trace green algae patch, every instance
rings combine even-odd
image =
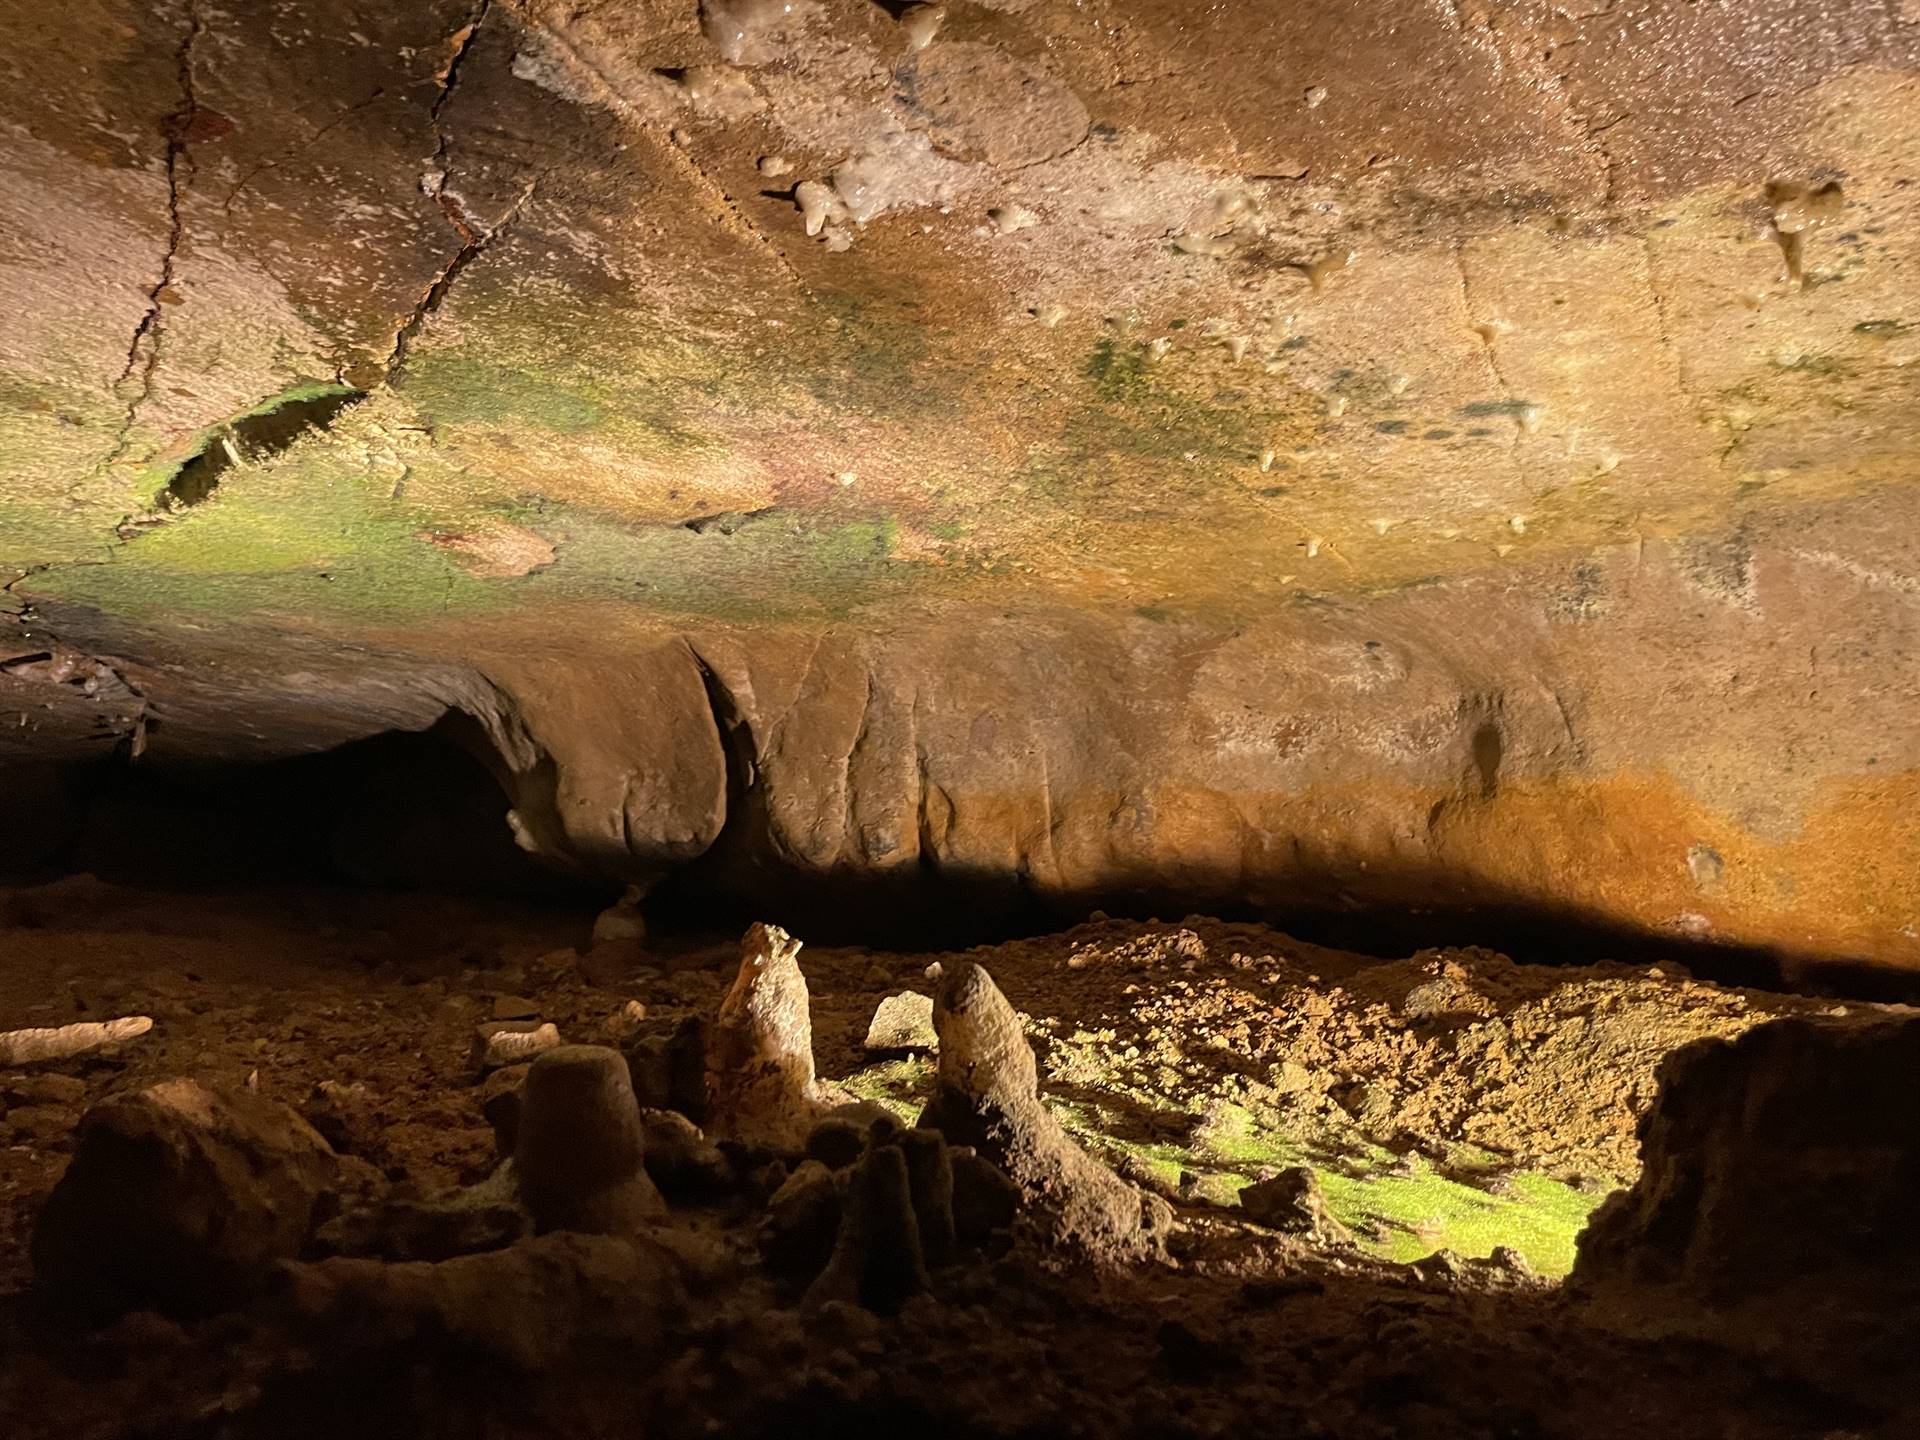
[[[560,548],[555,566],[526,580],[529,596],[551,593],[572,598],[618,598],[663,614],[744,621],[846,615],[862,604],[904,591],[922,567],[894,559],[899,523],[884,513],[833,509],[786,512],[778,510],[742,517],[734,525],[700,531],[683,524],[632,524],[584,508],[554,505],[541,509],[538,525]]]
[[[1502,1245],[1518,1250],[1540,1274],[1558,1278],[1572,1270],[1576,1240],[1600,1199],[1545,1175],[1525,1172],[1491,1178],[1487,1189],[1446,1176],[1422,1161],[1400,1162],[1390,1156],[1361,1165],[1357,1174],[1332,1166],[1315,1166],[1332,1213],[1362,1238],[1366,1248],[1386,1259],[1406,1263],[1445,1249],[1465,1257],[1483,1257]]]
[[[1449,1147],[1445,1165],[1363,1144],[1335,1151],[1311,1146],[1266,1123],[1248,1106],[1216,1102],[1197,1123],[1154,1090],[1137,1086],[1096,1059],[1099,1035],[1050,1047],[1044,1100],[1068,1133],[1095,1155],[1133,1179],[1195,1203],[1237,1208],[1240,1191],[1266,1173],[1304,1165],[1316,1172],[1330,1212],[1352,1232],[1359,1247],[1380,1259],[1406,1264],[1445,1249],[1466,1258],[1486,1257],[1501,1245],[1516,1249],[1543,1276],[1560,1278],[1572,1269],[1577,1237],[1600,1199],[1541,1173],[1502,1171],[1493,1155],[1464,1145]],[[931,1058],[916,1056],[863,1067],[841,1083],[857,1097],[879,1103],[910,1124],[931,1093],[936,1067]]]
[[[602,427],[609,415],[609,406],[595,384],[583,378],[572,380],[522,367],[448,353],[427,352],[409,365],[403,390],[429,425],[500,425],[513,421],[556,434],[576,435]]]
[[[904,1123],[911,1125],[917,1118],[931,1092],[935,1069],[934,1063],[925,1057],[916,1055],[868,1066],[839,1083],[858,1098],[882,1106]]]
[[[192,614],[237,618],[274,614],[299,618],[328,613],[386,620],[428,615],[460,606],[491,603],[497,588],[474,578],[430,539],[435,519],[393,499],[393,479],[348,463],[330,449],[311,445],[268,463],[243,462],[229,471],[220,487],[191,510],[142,530],[110,552],[110,563],[52,571],[36,585],[48,594],[138,620]]]

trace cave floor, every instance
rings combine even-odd
[[[1305,944],[1255,924],[1092,920],[1063,934],[972,949],[1028,1021],[1051,1105],[1091,1150],[1177,1207],[1171,1263],[1094,1276],[1022,1250],[939,1276],[935,1296],[886,1321],[848,1310],[802,1321],[785,1298],[751,1280],[715,1286],[709,1305],[641,1364],[596,1350],[514,1377],[447,1343],[402,1354],[304,1351],[245,1315],[183,1326],[139,1316],[84,1339],[44,1326],[25,1290],[30,1219],[65,1163],[75,1122],[102,1095],[185,1074],[303,1105],[322,1080],[366,1086],[368,1113],[351,1146],[396,1185],[428,1194],[481,1179],[497,1162],[471,1049],[477,1024],[538,1014],[571,1041],[615,1043],[714,1009],[732,975],[733,938],[592,945],[586,915],[438,897],[341,891],[145,892],[80,878],[0,892],[0,1029],[149,1014],[155,1029],[116,1052],[0,1074],[0,1347],[0,1428],[17,1437],[346,1433],[480,1434],[785,1433],[832,1423],[860,1434],[909,1424],[940,1433],[1235,1434],[1251,1423],[1302,1435],[1752,1436],[1901,1433],[1902,1418],[1850,1413],[1815,1387],[1771,1380],[1729,1353],[1627,1340],[1594,1326],[1559,1287],[1588,1212],[1637,1171],[1634,1130],[1664,1054],[1776,1014],[1872,1008],[1710,985],[1672,966],[1522,967],[1486,950],[1436,950],[1389,962]],[[863,1042],[877,1002],[926,983],[935,955],[812,946],[803,951],[821,1076],[910,1114],[932,1071],[925,1052],[868,1053]],[[1234,1200],[1248,1182],[1292,1164],[1310,1164],[1353,1243],[1321,1247],[1245,1223]]]

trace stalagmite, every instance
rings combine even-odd
[[[574,1045],[547,1051],[531,1064],[524,1087],[514,1163],[520,1194],[540,1231],[568,1230],[602,1234],[626,1234],[664,1213],[664,1202],[644,1167],[644,1132],[623,1056],[611,1048]]]
[[[850,1174],[845,1205],[832,1258],[806,1295],[810,1305],[832,1300],[856,1302],[881,1313],[890,1313],[907,1299],[930,1288],[912,1193],[909,1159],[897,1143],[871,1146]]]
[[[738,975],[722,1004],[709,1036],[707,1054],[707,1129],[716,1137],[794,1155],[804,1150],[809,1133],[823,1108],[817,1096],[807,985],[796,958],[802,944],[778,927],[756,922],[743,937]]]
[[[1124,1256],[1158,1249],[1172,1217],[1169,1208],[1156,1197],[1144,1195],[1086,1154],[1068,1137],[1040,1099],[1036,1059],[1013,1008],[981,967],[961,961],[940,974],[935,1013],[940,1059],[935,1091],[920,1120],[921,1126],[940,1131],[951,1143],[971,1146],[1006,1173],[1024,1196],[1023,1217],[1051,1241],[1078,1246],[1098,1255]]]

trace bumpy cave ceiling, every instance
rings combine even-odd
[[[996,877],[1061,898],[1150,888],[1199,900],[1517,904],[1820,960],[1920,966],[1920,562],[1915,543],[1920,321],[1920,8],[1912,0],[1254,3],[1020,0],[904,6],[856,0],[424,0],[414,4],[82,0],[15,11],[0,59],[0,579],[7,580],[0,754],[36,762],[116,750],[149,764],[291,753],[459,711],[507,784],[524,843],[592,870],[639,879],[711,851],[795,875]]]

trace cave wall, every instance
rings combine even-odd
[[[698,860],[721,876],[996,878],[1048,897],[1160,892],[1201,903],[1512,904],[1818,960],[1920,965],[1915,532],[1920,340],[1920,16],[1909,2],[1617,3],[1578,15],[1544,5],[983,3],[903,10],[847,0],[620,0],[582,12],[528,0],[335,7],[100,0],[10,19],[0,99],[0,583],[0,759],[37,764],[111,754],[150,766],[291,755],[461,714],[512,795],[522,844],[597,875],[645,879]]]

